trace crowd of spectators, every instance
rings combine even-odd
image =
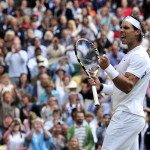
[[[120,43],[119,36],[120,24],[122,19],[126,16],[133,14],[140,17],[145,27],[146,33],[143,39],[142,44],[149,54],[150,48],[149,42],[150,40],[150,0],[1,0],[0,3],[0,150],[92,150],[100,150],[102,145],[103,139],[112,114],[111,105],[111,97],[102,93],[99,95],[100,107],[96,110],[94,105],[92,91],[85,73],[81,68],[78,63],[74,53],[74,44],[80,37],[87,38],[94,42],[101,55],[104,51],[109,58],[111,64],[115,67],[127,52],[127,46]],[[140,150],[150,150],[150,85],[146,93],[144,106],[147,124],[139,136],[139,141]],[[112,84],[106,73],[101,70],[98,73],[100,81],[104,83]]]

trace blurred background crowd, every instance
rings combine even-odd
[[[111,108],[111,97],[102,93],[99,95],[100,107],[96,109],[93,102],[93,97],[91,87],[88,83],[87,76],[80,67],[76,59],[74,52],[74,44],[80,37],[87,38],[94,42],[100,54],[105,53],[109,58],[111,64],[115,67],[121,60],[127,52],[127,46],[120,43],[119,36],[120,24],[122,19],[126,16],[133,14],[139,16],[143,23],[146,31],[142,44],[149,54],[150,48],[150,0],[1,0],[0,3],[0,150],[92,150],[100,150],[105,134],[105,132],[111,118],[112,113]],[[139,144],[140,150],[150,150],[150,87],[149,85],[145,99],[144,108],[146,116],[146,123],[145,127],[139,136]],[[104,71],[100,70],[98,74],[99,78],[102,83],[113,84]]]

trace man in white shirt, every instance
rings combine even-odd
[[[138,139],[138,135],[144,127],[145,123],[143,107],[143,103],[147,88],[149,83],[150,75],[150,59],[145,49],[141,44],[142,39],[144,31],[142,26],[140,22],[136,17],[128,16],[122,21],[121,25],[120,36],[122,43],[128,45],[128,52],[116,68],[116,71],[113,66],[111,66],[109,61],[106,55],[104,55],[100,58],[99,63],[100,67],[104,70],[113,82],[113,85],[101,84],[96,77],[88,81],[92,84],[96,83],[97,86],[100,86],[101,92],[112,95],[112,99],[113,115],[109,125],[107,129],[102,148],[102,150],[138,150],[139,148]]]
[[[17,84],[19,80],[20,75],[23,73],[27,74],[27,64],[28,56],[26,52],[27,51],[21,50],[21,43],[20,38],[16,36],[14,39],[11,50],[11,52],[8,52],[5,59],[6,63],[7,64],[9,68],[8,70],[9,76],[12,82],[13,83]]]

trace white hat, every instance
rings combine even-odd
[[[44,123],[44,120],[42,118],[38,117],[34,119],[33,122],[34,123],[38,122],[43,123]]]
[[[46,67],[45,63],[43,62],[42,62],[37,65],[40,67]]]
[[[77,83],[73,80],[72,80],[68,83],[70,84],[66,87],[69,88],[77,88]]]

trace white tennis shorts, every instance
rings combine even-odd
[[[112,117],[112,118],[108,127],[106,131],[106,133],[102,147],[102,150],[138,150],[139,148],[138,139],[138,135],[144,127],[145,125],[145,121],[144,117],[143,117],[126,112],[122,111],[117,111]]]

